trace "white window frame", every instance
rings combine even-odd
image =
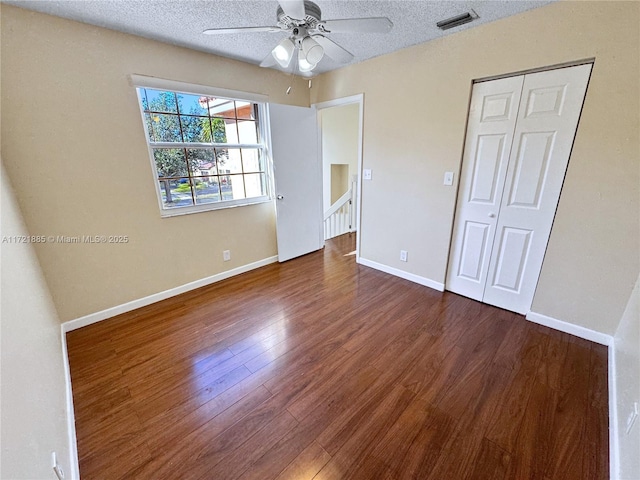
[[[152,174],[161,217],[170,217],[188,214],[264,203],[273,201],[273,174],[270,150],[270,139],[268,107],[268,96],[260,94],[245,92],[187,83],[153,77],[131,74],[130,83],[135,89],[150,160]],[[153,150],[155,148],[189,148],[194,147],[251,148],[259,148],[264,156],[267,195],[245,199],[229,200],[222,200],[218,202],[180,207],[168,208],[164,207]],[[254,103],[258,105],[258,128],[262,143],[256,144],[200,143],[162,142],[152,142],[144,118],[144,112],[138,88],[146,88],[169,91],[193,95],[204,95]]]

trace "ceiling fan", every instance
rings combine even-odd
[[[322,20],[320,6],[309,0],[279,0],[279,5],[277,11],[277,26],[269,26],[206,29],[203,33],[208,35],[234,33],[269,32],[284,32],[289,35],[280,41],[260,64],[263,68],[278,65],[285,69],[289,66],[297,51],[297,60],[294,64],[294,73],[297,65],[298,71],[304,75],[309,75],[325,55],[340,63],[348,63],[355,56],[326,36],[332,33],[385,33],[391,30],[393,23],[386,17]]]

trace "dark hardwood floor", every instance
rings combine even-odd
[[[274,264],[69,333],[67,337],[72,379],[81,475],[83,479],[323,479],[608,479],[607,348],[528,322],[523,317],[449,293],[441,293],[354,263],[354,237],[345,236],[329,241],[324,250],[281,264]]]

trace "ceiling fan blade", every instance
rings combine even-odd
[[[246,33],[273,32],[279,32],[283,31],[278,27],[274,26],[262,26],[258,27],[244,27],[226,28],[208,29],[201,32],[208,35],[223,34]]]
[[[277,63],[272,53],[270,52],[262,61],[259,65],[261,67],[271,67],[276,65]]]
[[[332,59],[341,63],[347,63],[351,61],[355,56],[342,47],[328,38],[321,35],[313,35],[312,38],[320,44],[323,48],[326,55],[332,58]]]
[[[279,0],[279,3],[282,8],[283,12],[289,17],[293,19],[301,20],[305,19],[306,15],[305,8],[303,0]]]
[[[372,18],[348,19],[327,20],[320,23],[321,30],[332,33],[387,33],[392,29],[393,25],[390,19],[386,17],[370,17]]]

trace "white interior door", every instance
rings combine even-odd
[[[484,302],[523,314],[530,310],[552,226],[574,139],[592,66],[589,64],[526,75],[523,88],[511,155],[507,172],[484,297]]]
[[[276,198],[278,259],[282,262],[317,250],[323,247],[322,208],[322,177],[321,160],[319,155],[317,121],[316,109],[274,104],[269,104],[269,111]]]
[[[447,276],[447,289],[481,301],[523,314],[529,311],[535,291],[572,147],[591,69],[589,64],[476,84],[473,90],[449,268]],[[513,99],[513,122],[508,105]],[[495,130],[486,130],[493,120]]]
[[[489,82],[476,83],[473,87],[459,190],[447,282],[447,289],[480,301],[483,297],[499,209],[520,100],[524,76],[517,76]]]

